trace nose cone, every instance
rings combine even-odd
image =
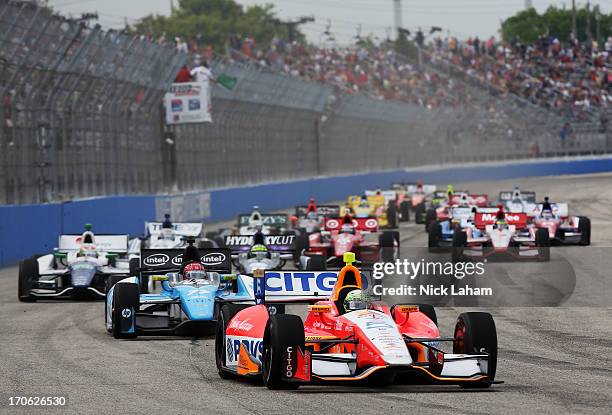
[[[216,291],[216,287],[212,286],[197,287],[189,286],[179,286],[181,287],[176,287],[181,301],[181,308],[190,320],[197,320],[206,321],[214,319],[214,315]]]

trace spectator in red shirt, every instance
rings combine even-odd
[[[188,65],[184,65],[179,71],[175,79],[176,84],[177,83],[182,83],[191,82],[191,77],[190,72],[187,66]]]

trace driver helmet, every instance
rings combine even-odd
[[[252,257],[256,257],[259,259],[266,257],[267,257],[268,253],[268,248],[263,244],[254,244],[251,248],[249,252],[249,256]]]
[[[310,220],[317,220],[318,218],[318,214],[314,211],[310,211],[306,214],[306,218]]]
[[[204,266],[199,262],[193,262],[189,263],[184,267],[183,272],[183,280],[191,280],[206,279],[206,272]]]
[[[345,298],[343,304],[345,311],[352,311],[366,309],[369,301],[367,294],[362,290],[356,289],[349,292]]]
[[[352,224],[344,223],[341,228],[341,233],[355,234],[355,229]]]

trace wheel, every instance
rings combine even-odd
[[[123,276],[117,275],[109,275],[105,280],[105,293],[107,294],[109,293],[111,288],[119,281],[127,277]],[[108,307],[107,302],[105,297],[105,313],[104,315],[106,320],[107,312],[108,312],[107,307]],[[112,330],[108,330],[109,332]]]
[[[112,323],[112,333],[114,338],[121,339],[136,338],[137,334],[135,325],[136,319],[134,315],[139,306],[139,288],[137,284],[133,283],[122,283],[115,285],[113,296]]]
[[[324,271],[327,269],[326,266],[326,259],[324,256],[320,255],[313,255],[309,257],[309,260],[307,266],[307,270],[310,271]]]
[[[264,336],[264,349],[262,367],[263,379],[264,384],[270,389],[286,389],[284,390],[297,389],[300,383],[286,381],[282,375],[286,372],[287,356],[287,351],[290,347],[294,353],[305,350],[305,340],[303,323],[300,317],[295,315],[281,314],[283,315],[270,315]],[[290,363],[294,359],[289,359]]]
[[[398,217],[397,206],[394,200],[388,203],[386,214],[387,216],[388,227],[391,228],[397,228]]]
[[[487,370],[490,381],[494,380],[496,371],[498,349],[495,323],[492,317],[489,313],[479,312],[469,312],[458,315],[454,333],[453,353],[458,354],[479,354],[485,352],[489,354],[489,361]],[[490,382],[478,382],[461,385],[465,387],[477,387],[486,388],[490,386]]]
[[[300,257],[303,253],[303,252],[308,250],[309,248],[309,236],[306,234],[300,234],[295,237],[296,242],[295,243],[294,261],[298,262]]]
[[[551,245],[550,240],[549,233],[548,229],[542,228],[536,229],[535,239],[535,243],[536,247],[540,248],[540,261],[550,261],[550,246]]]
[[[440,223],[435,222],[430,224],[429,228],[428,237],[428,248],[429,252],[435,252],[437,247],[439,247],[439,243],[442,237],[442,227]]]
[[[19,264],[18,287],[18,297],[20,302],[35,302],[37,298],[30,293],[35,283],[39,278],[39,268],[37,259],[32,258],[21,261]]]
[[[219,311],[216,328],[215,345],[215,358],[219,376],[223,379],[227,379],[235,377],[234,374],[225,368],[226,356],[226,329],[228,324],[235,315],[242,310],[249,307],[251,305],[243,304],[224,304]]]
[[[426,211],[425,226],[425,231],[428,232],[431,224],[436,222],[437,218],[436,212],[435,209],[429,209]]]
[[[416,224],[420,224],[427,223],[426,218],[426,207],[424,203],[421,203],[415,207],[415,222]]]
[[[452,262],[458,262],[462,259],[463,249],[466,245],[467,241],[467,235],[465,231],[459,229],[455,229],[453,233],[452,248]]]
[[[148,275],[140,275],[140,258],[131,258],[129,261],[129,273],[130,277],[138,277],[140,289],[140,293],[149,293],[148,287],[149,277]],[[122,279],[126,277],[121,277]]]
[[[580,245],[588,246],[591,242],[591,223],[589,218],[580,215],[579,220],[578,229],[581,235]]]
[[[410,219],[410,205],[409,201],[405,200],[400,203],[400,221],[404,222],[408,222]]]
[[[392,231],[385,231],[380,235],[379,240],[379,244],[381,252],[381,261],[386,262],[393,262],[395,259],[395,252],[396,244],[395,246],[396,238],[396,233]]]

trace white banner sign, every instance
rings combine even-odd
[[[166,123],[169,124],[212,122],[211,111],[211,101],[209,84],[201,82],[191,82],[189,83],[173,83],[169,91],[165,96],[164,101],[166,112]]]

